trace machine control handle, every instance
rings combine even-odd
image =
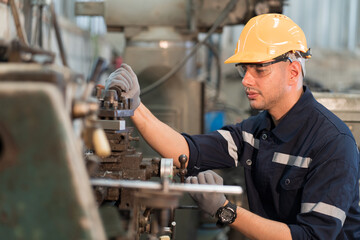
[[[101,157],[107,157],[111,154],[111,150],[109,142],[103,129],[101,128],[95,128],[93,132],[92,138],[93,144],[95,151],[96,154]]]
[[[178,159],[180,163],[180,168],[179,172],[181,180],[181,183],[184,183],[185,181],[185,177],[187,173],[186,164],[186,163],[188,160],[187,156],[185,154],[181,154],[183,155],[180,155]]]

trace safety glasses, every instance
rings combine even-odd
[[[264,77],[268,75],[272,72],[272,65],[279,62],[285,62],[289,60],[292,64],[292,60],[288,57],[284,56],[279,56],[281,57],[276,58],[272,61],[264,63],[239,63],[235,64],[236,67],[242,79],[245,75],[247,71],[248,72],[255,78],[260,78]]]

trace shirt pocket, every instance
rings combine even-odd
[[[301,206],[301,201],[302,195],[305,179],[306,171],[290,171],[289,173],[284,175],[280,180],[279,185],[279,214],[283,220],[287,220],[287,223],[292,223],[296,222],[296,215],[300,212]]]

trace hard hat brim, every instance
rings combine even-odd
[[[274,59],[275,58],[281,55],[283,54],[281,54],[272,56],[267,54],[260,53],[248,54],[237,53],[225,60],[224,64],[233,63],[258,63],[263,62]]]

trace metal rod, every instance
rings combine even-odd
[[[19,38],[23,43],[24,45],[28,46],[28,42],[27,37],[24,30],[23,26],[21,24],[17,8],[15,2],[15,0],[9,0],[10,5],[12,13],[16,27],[17,34]]]
[[[57,20],[57,16],[54,7],[54,3],[52,3],[51,2],[50,7],[52,22],[53,26],[55,31],[57,43],[58,43],[59,50],[61,57],[63,65],[64,66],[68,66],[66,55],[61,36],[60,28]]]
[[[239,195],[243,193],[243,189],[239,186],[219,185],[192,184],[179,184],[173,183],[168,185],[168,191],[187,192],[200,192],[217,193],[221,193],[235,195]],[[162,183],[149,181],[126,180],[102,179],[91,179],[91,184],[94,186],[99,186],[121,188],[132,188],[139,189],[158,190],[162,190],[164,185],[160,184]]]
[[[38,43],[40,48],[43,48],[43,5],[40,4],[39,7],[39,13],[38,22],[39,22]]]
[[[243,192],[242,188],[239,186],[219,185],[214,185],[194,184],[172,184],[169,186],[169,190],[174,191],[179,191],[184,192],[182,191],[189,192],[206,192],[217,193],[232,194],[236,195],[244,193]]]

